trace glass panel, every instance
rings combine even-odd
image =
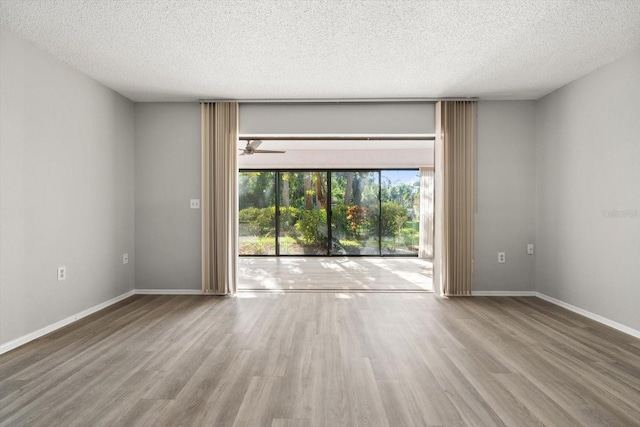
[[[370,172],[360,171],[331,172],[331,193],[332,197],[331,218],[332,236],[331,255],[380,255],[378,238],[379,234],[379,172],[375,171]]]
[[[239,255],[276,255],[275,244],[276,225],[275,218],[275,172],[262,172],[247,171],[239,173],[239,210],[238,214],[239,228]]]
[[[415,170],[383,170],[381,180],[382,221],[382,255],[417,255],[419,244],[419,201],[420,195],[419,172]]]
[[[300,172],[279,172],[280,200],[280,220],[279,249],[281,255],[327,255],[327,242],[328,238],[327,219],[327,171],[310,171]]]
[[[276,209],[275,190],[276,176],[279,187],[279,254],[287,255],[380,255],[380,239],[382,248],[382,255],[417,255],[419,243],[419,172],[415,170],[384,170],[379,171],[349,171],[331,172],[331,246],[328,250],[327,209],[328,198],[327,171],[243,171],[239,173],[239,255],[276,255]]]

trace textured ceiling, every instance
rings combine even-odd
[[[640,46],[640,0],[617,0],[423,1],[381,0],[286,0],[227,1],[165,0],[0,0],[0,24],[134,101],[174,101],[204,98],[302,98],[479,97],[485,99],[536,99]]]

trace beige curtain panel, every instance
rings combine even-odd
[[[473,286],[474,226],[475,166],[477,102],[473,101],[440,101],[440,112],[442,143],[443,180],[442,233],[442,257],[441,261],[442,277],[442,291],[444,295],[457,296],[471,295]]]
[[[419,258],[433,259],[434,249],[434,167],[420,168],[420,212],[419,235]]]
[[[201,103],[202,143],[202,181],[201,185],[202,235],[202,288],[204,293],[219,295],[232,294],[236,292],[237,220],[238,205],[237,188],[238,171],[237,166],[238,114],[238,103]]]

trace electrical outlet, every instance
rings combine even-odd
[[[529,255],[533,255],[534,253],[534,244],[527,244],[527,254]]]
[[[506,253],[504,252],[498,252],[498,263],[505,263],[506,261]]]
[[[200,200],[198,199],[191,199],[190,202],[190,208],[193,209],[199,209],[200,207]]]
[[[129,253],[124,253],[122,257],[122,260],[123,264],[128,264],[129,259],[128,254]]]
[[[66,279],[66,266],[61,266],[57,268],[57,279],[58,281],[62,281]]]

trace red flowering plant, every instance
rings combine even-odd
[[[358,235],[358,227],[364,224],[368,219],[368,212],[367,208],[358,205],[354,205],[347,208],[347,220],[350,227],[352,231],[355,235]]]

